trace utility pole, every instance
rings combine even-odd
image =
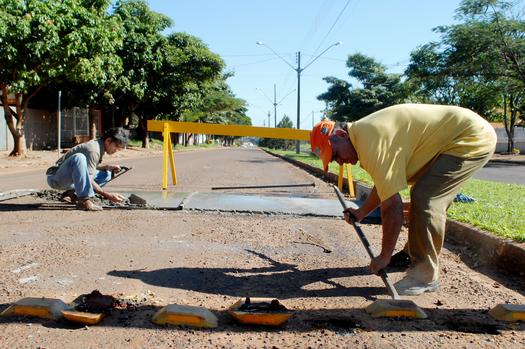
[[[261,41],[257,41],[256,44],[264,46],[283,61],[290,67],[297,72],[297,80],[298,84],[297,91],[297,129],[300,129],[300,80],[301,72],[307,68],[321,56],[331,48],[337,46],[341,44],[341,42],[337,42],[329,46],[323,51],[315,57],[301,69],[301,53],[299,50],[296,54],[297,62],[297,68],[296,68],[269,46]],[[296,153],[299,154],[300,150],[300,143],[297,139],[296,144]]]
[[[271,127],[270,119],[271,113],[270,115],[270,111],[268,111],[268,127]]]
[[[276,120],[277,120],[276,111],[277,102],[276,101],[276,85],[274,82],[274,104],[273,102],[274,108],[274,128],[278,127],[275,125],[277,125]]]
[[[297,74],[297,129],[300,129],[300,86],[301,66],[301,53],[299,50],[297,53],[297,70],[296,68]],[[296,154],[300,154],[300,142],[298,139],[296,142]]]

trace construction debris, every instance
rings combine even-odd
[[[238,323],[253,325],[278,326],[282,325],[288,321],[293,315],[293,311],[289,310],[276,299],[268,298],[253,298],[247,297],[238,301],[228,308],[228,312]]]

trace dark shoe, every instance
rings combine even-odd
[[[73,204],[77,202],[78,198],[75,193],[74,189],[70,189],[65,191],[61,194],[60,201],[68,203]]]
[[[79,199],[76,205],[78,209],[84,210],[87,211],[101,211],[103,210],[102,206],[97,205],[90,200],[89,198],[84,198],[86,199]]]
[[[405,270],[410,266],[411,262],[410,255],[403,250],[401,250],[392,256],[390,262],[387,267],[392,268],[398,269]]]

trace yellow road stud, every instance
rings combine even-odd
[[[428,315],[419,307],[412,301],[408,300],[399,300],[383,299],[379,299],[367,306],[365,310],[369,314],[373,317],[400,317],[413,318],[426,319]]]
[[[48,319],[56,320],[62,318],[62,310],[70,310],[70,307],[61,300],[49,298],[38,298],[28,297],[20,300],[10,306],[0,314],[2,316],[31,316]]]
[[[83,312],[71,310],[62,310],[62,314],[64,318],[70,321],[80,323],[87,325],[94,325],[99,323],[106,315],[102,313],[93,313]]]
[[[511,304],[499,304],[490,310],[489,313],[491,316],[497,320],[512,322],[519,321],[525,321],[525,305]]]
[[[159,325],[169,324],[174,325],[182,325],[205,328],[214,328],[218,326],[218,319],[212,312],[207,309],[202,307],[182,305],[170,304],[159,310],[152,318],[152,322]]]

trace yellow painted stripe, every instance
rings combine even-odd
[[[163,132],[164,128],[164,122],[169,124],[170,133],[184,133],[207,134],[229,136],[247,136],[263,138],[270,138],[296,140],[304,140],[309,141],[310,130],[302,130],[287,128],[276,128],[235,125],[210,124],[206,123],[179,122],[170,121],[148,120],[147,123],[147,130],[150,132]]]

